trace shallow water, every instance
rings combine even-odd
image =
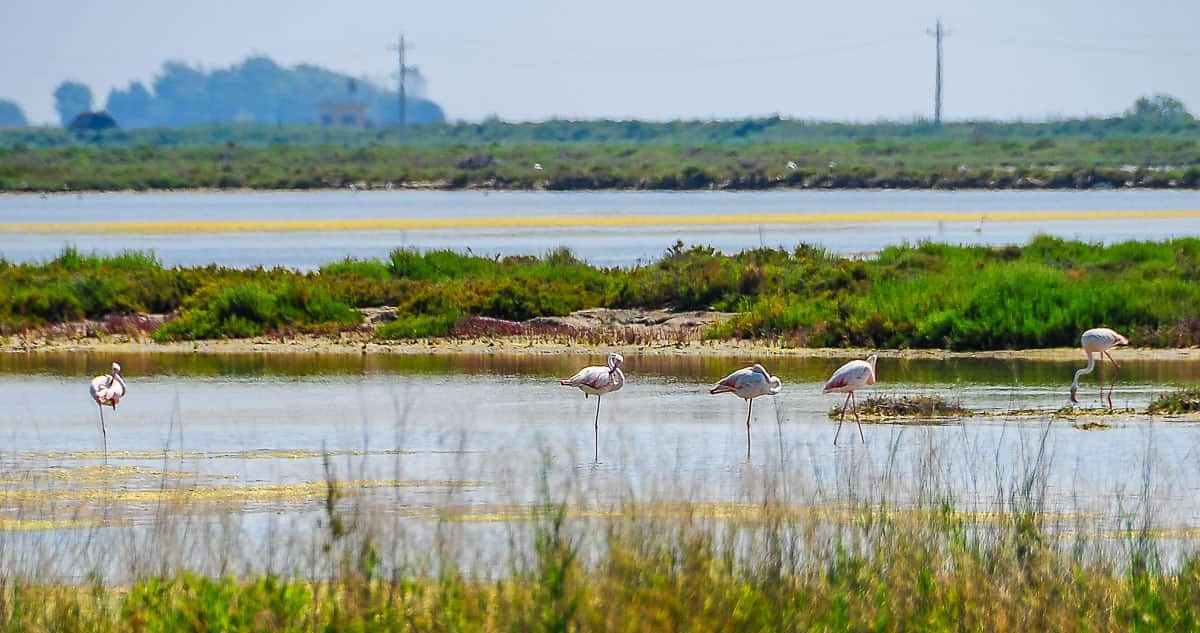
[[[709,245],[728,252],[766,245],[792,247],[801,242],[817,244],[839,253],[868,253],[901,241],[937,240],[953,243],[1011,244],[1025,242],[1038,233],[1105,242],[1129,239],[1159,239],[1170,236],[1200,235],[1200,216],[1151,219],[1137,217],[1137,211],[1200,211],[1200,191],[1150,191],[1030,192],[996,191],[948,192],[927,191],[620,192],[322,192],[152,193],[0,195],[0,227],[33,223],[102,224],[118,222],[221,223],[246,221],[262,223],[260,230],[227,233],[205,232],[202,227],[182,233],[148,231],[104,234],[60,228],[51,233],[0,231],[0,256],[16,262],[52,258],[66,244],[107,254],[125,249],[155,250],[167,265],[285,266],[308,269],[348,256],[381,257],[396,247],[468,249],[486,255],[531,254],[565,245],[598,265],[631,265],[656,259],[676,240]],[[330,221],[461,219],[482,218],[485,226],[414,230],[371,230],[281,231],[276,223],[284,221]],[[486,221],[513,218],[556,218],[631,217],[647,215],[693,217],[686,225],[487,228]],[[861,220],[845,219],[794,224],[747,223],[718,226],[695,224],[694,217],[784,213],[805,215],[840,214],[861,215]],[[943,221],[901,221],[873,216],[871,212],[945,212]],[[1022,212],[1015,221],[987,221],[988,213]],[[1097,219],[1100,211],[1130,212],[1117,219]],[[1070,219],[1046,219],[1048,212],[1071,212]]]
[[[757,400],[747,460],[744,402],[730,396],[709,396],[708,386],[749,359],[630,355],[626,360],[627,387],[603,399],[598,446],[593,445],[594,400],[555,383],[587,360],[573,355],[378,356],[309,354],[127,354],[120,357],[131,389],[116,413],[107,412],[109,464],[103,465],[96,409],[86,394],[88,376],[102,372],[111,359],[88,353],[0,354],[0,547],[0,561],[11,569],[33,568],[75,578],[91,565],[114,577],[127,577],[138,559],[155,569],[167,560],[220,572],[226,555],[255,570],[279,559],[301,560],[280,551],[320,536],[328,473],[344,483],[344,499],[411,540],[405,551],[424,551],[448,522],[473,547],[503,561],[510,531],[541,499],[541,482],[600,508],[629,501],[707,503],[719,514],[744,512],[771,491],[801,505],[881,498],[902,506],[937,490],[968,512],[1007,509],[1030,474],[1039,473],[1041,508],[1116,534],[1137,514],[1174,533],[1200,526],[1200,423],[1130,415],[1098,418],[980,417],[957,423],[864,424],[865,445],[848,421],[835,448],[836,424],[827,414],[840,398],[820,394],[820,383],[841,360],[776,358],[766,364],[786,385],[778,397]],[[1075,363],[963,359],[948,361],[881,359],[876,392],[898,394],[937,393],[984,411],[1060,408]],[[1141,409],[1160,391],[1200,381],[1197,362],[1126,362],[1114,398],[1116,406]],[[176,528],[199,544],[170,545]],[[1094,382],[1082,394],[1094,405]],[[1088,422],[1104,423],[1100,430],[1080,430]]]
[[[839,397],[820,394],[820,382],[841,361],[828,359],[774,359],[768,367],[785,381],[782,395],[756,401],[749,462],[746,458],[745,403],[733,397],[707,395],[709,385],[745,359],[630,356],[625,365],[630,382],[621,392],[604,397],[600,420],[599,464],[592,464],[595,401],[553,381],[585,361],[573,356],[442,356],[216,355],[159,353],[122,356],[131,392],[116,413],[106,413],[111,466],[177,471],[200,478],[205,486],[300,485],[324,479],[322,452],[329,452],[343,476],[368,482],[403,481],[405,496],[440,496],[457,481],[456,504],[468,506],[529,502],[545,459],[563,476],[583,476],[595,493],[616,498],[630,490],[658,496],[686,493],[695,501],[739,501],[747,473],[768,474],[786,462],[808,474],[839,471],[851,463],[877,470],[890,460],[913,458],[930,445],[944,445],[950,458],[944,469],[964,500],[992,493],[994,471],[1015,472],[1044,434],[1052,461],[1048,479],[1057,503],[1078,502],[1077,495],[1098,509],[1110,505],[1115,491],[1150,455],[1154,481],[1171,482],[1170,516],[1191,525],[1200,519],[1200,425],[1127,415],[1102,420],[1112,427],[1097,431],[1076,430],[1079,420],[1038,417],[969,419],[965,424],[864,424],[865,446],[852,425],[843,428],[837,449],[832,443],[836,427],[827,414]],[[0,392],[7,394],[0,416],[0,461],[7,472],[85,467],[101,462],[97,412],[86,394],[87,376],[101,372],[108,360],[89,354],[0,355]],[[1066,403],[1066,386],[1077,364],[973,359],[948,361],[882,361],[876,393],[938,393],[980,410],[1057,409]],[[1142,409],[1157,392],[1199,380],[1195,362],[1125,362],[1113,400],[1118,407]],[[305,492],[280,490],[283,506],[319,500],[321,490]],[[1085,404],[1095,406],[1094,383],[1084,383]]]

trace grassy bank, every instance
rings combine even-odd
[[[240,145],[233,143],[176,147],[159,145],[117,146],[75,145],[44,148],[0,144],[0,191],[31,191],[217,188],[289,189],[344,187],[353,184],[372,187],[416,185],[448,188],[583,190],[587,189],[657,189],[661,190],[803,188],[997,188],[1006,189],[1126,187],[1189,188],[1200,186],[1200,139],[1188,136],[1145,135],[1100,139],[1080,136],[990,139],[986,136],[877,137],[869,136],[806,142],[714,143],[554,143],[411,145]]]
[[[173,314],[153,335],[159,341],[247,337],[265,334],[328,333],[359,327],[358,307],[395,306],[397,318],[374,331],[383,340],[445,336],[466,317],[481,316],[518,321],[596,307],[726,311],[739,313],[707,331],[710,338],[764,339],[811,347],[941,348],[971,350],[1075,346],[1082,330],[1100,325],[1118,328],[1140,346],[1179,347],[1200,343],[1200,239],[1186,239],[1101,246],[1040,236],[1024,247],[965,247],[934,244],[889,247],[871,260],[843,258],[804,245],[793,251],[760,249],[729,255],[679,244],[654,263],[630,269],[601,269],[582,262],[563,249],[540,257],[485,258],[442,251],[423,253],[397,249],[387,260],[343,260],[307,274],[281,269],[237,270],[218,267],[165,268],[149,254],[129,253],[114,257],[85,256],[71,249],[43,264],[0,263],[0,331],[11,333],[83,319],[108,319],[120,326],[120,315],[142,312]]]

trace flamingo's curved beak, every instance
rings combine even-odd
[[[1078,404],[1077,396],[1077,387],[1072,386],[1070,393],[1070,399],[1073,404]]]

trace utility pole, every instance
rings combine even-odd
[[[405,36],[401,33],[398,38],[398,43],[389,50],[396,50],[398,57],[398,123],[402,132],[406,125],[406,75],[407,71],[406,60],[406,43]]]
[[[948,36],[949,32],[945,30],[939,17],[936,23],[936,28],[932,30],[927,30],[927,34],[934,37],[936,41],[935,98],[934,107],[934,124],[939,127],[942,123],[943,97],[943,41],[944,37]]]

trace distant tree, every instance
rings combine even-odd
[[[181,126],[216,121],[209,114],[209,99],[206,74],[180,62],[168,62],[163,65],[163,71],[153,82],[156,99],[154,106],[156,123],[165,126]]]
[[[1158,94],[1148,97],[1144,96],[1137,99],[1132,107],[1127,112],[1127,116],[1159,122],[1178,122],[1182,123],[1191,122],[1193,118],[1186,108],[1182,101],[1169,95],[1163,94]]]
[[[13,127],[26,127],[28,124],[24,114],[19,105],[11,101],[0,99],[0,128]]]
[[[153,97],[141,82],[130,82],[129,87],[123,90],[117,89],[111,90],[107,98],[105,109],[118,123],[122,128],[140,128],[154,125],[150,110]]]
[[[107,112],[82,112],[69,124],[68,128],[73,132],[100,131],[117,128],[118,126],[115,120]]]
[[[93,99],[91,90],[84,84],[73,81],[63,81],[54,92],[55,106],[61,122],[64,127],[68,126],[79,114],[91,111]]]

